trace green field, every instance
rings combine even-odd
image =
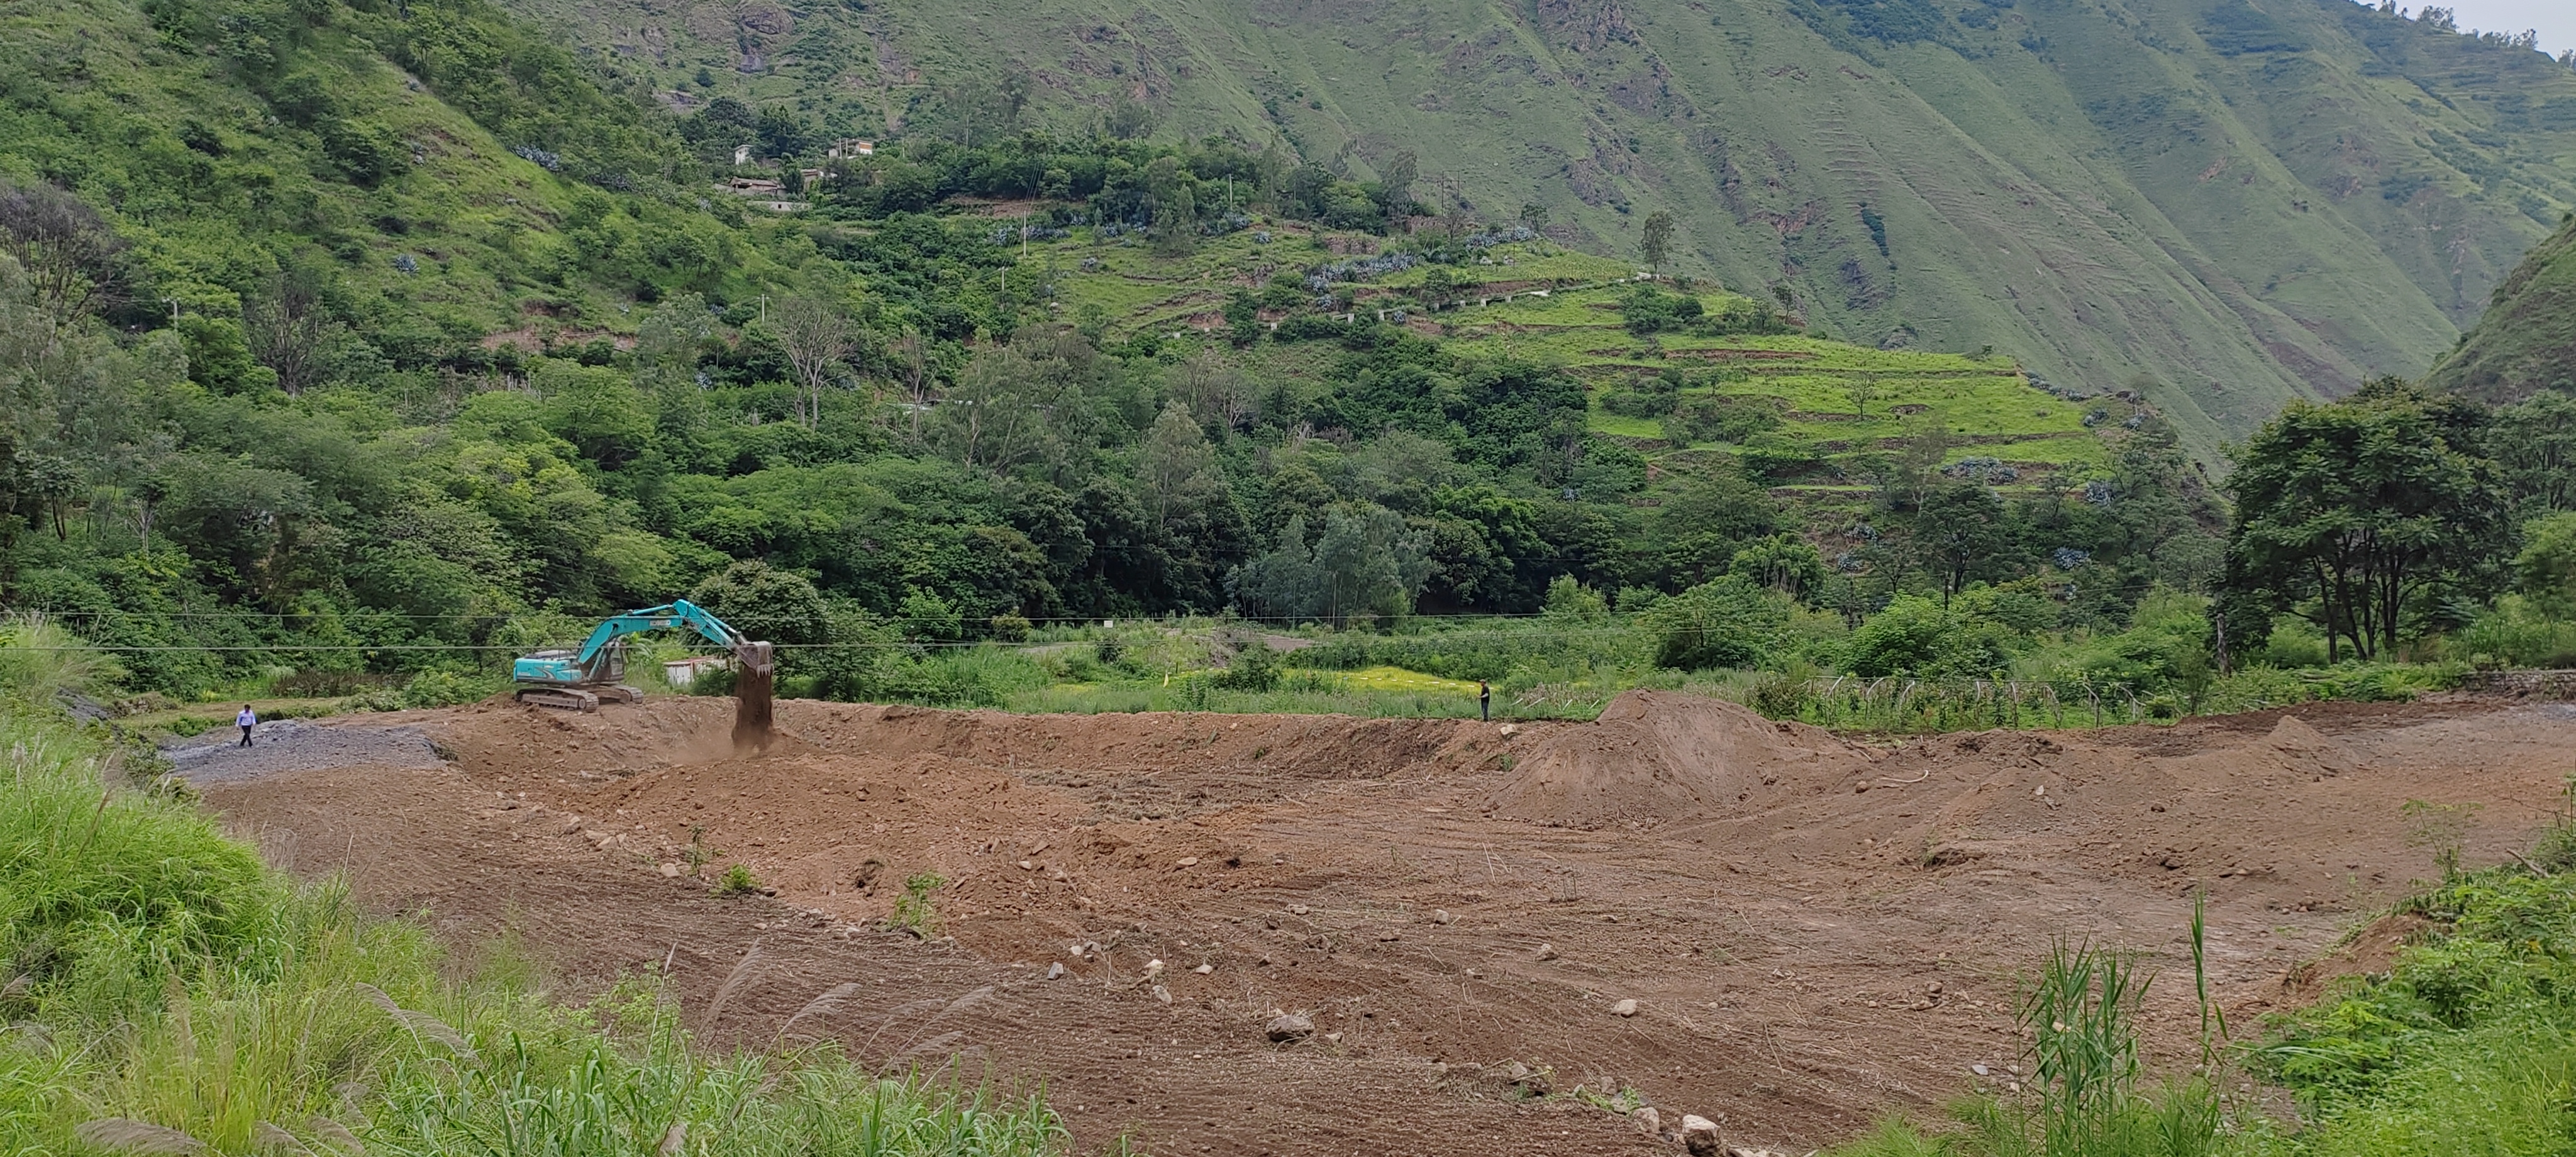
[[[2106,468],[2135,404],[2108,395],[2075,402],[2043,391],[2009,357],[1867,347],[1805,335],[1630,334],[1618,305],[1639,283],[1633,264],[1531,240],[1494,245],[1473,265],[1440,268],[1457,283],[1458,305],[1426,311],[1420,296],[1428,265],[1332,286],[1363,321],[1403,310],[1405,327],[1472,358],[1514,358],[1567,369],[1583,380],[1592,399],[1590,429],[1625,440],[1656,463],[1675,451],[1742,452],[1743,445],[1716,439],[1677,440],[1660,419],[1614,414],[1600,404],[1609,391],[1669,371],[1728,380],[1686,387],[1680,397],[1755,401],[1775,409],[1782,421],[1770,437],[1811,454],[1833,471],[1858,479],[1880,457],[1936,430],[1947,443],[1940,464],[1991,458],[2017,471],[2007,490],[2076,485]],[[1071,237],[1027,245],[1015,269],[1050,286],[1059,318],[1104,321],[1110,334],[1180,335],[1190,349],[1228,350],[1221,311],[1231,293],[1261,288],[1273,275],[1331,265],[1378,244],[1377,239],[1261,219],[1248,229],[1209,239],[1182,257],[1156,257],[1142,240],[1076,227]],[[1321,393],[1322,352],[1303,345],[1264,342],[1227,355],[1263,378],[1296,382]],[[1755,299],[1701,282],[1684,290],[1712,314]],[[1828,495],[1833,480],[1805,479],[1790,494]]]

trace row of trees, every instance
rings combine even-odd
[[[2234,646],[2259,645],[2276,612],[2310,620],[2327,641],[2330,658],[2395,654],[2408,639],[2462,625],[2523,576],[2529,589],[2548,597],[2556,547],[2550,534],[2532,534],[2520,577],[2515,562],[2526,546],[2524,529],[2559,527],[2549,516],[2576,508],[2576,400],[2550,391],[2498,410],[2461,397],[2432,393],[2398,379],[2380,379],[2352,398],[2331,404],[2295,404],[2248,441],[2229,483],[2239,518],[2229,544],[2221,624]]]

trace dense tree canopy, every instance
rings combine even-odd
[[[2332,648],[2347,645],[2364,658],[2397,645],[2408,616],[2445,593],[2477,594],[2494,585],[2494,569],[2510,536],[2509,495],[2488,452],[2487,412],[2466,400],[2426,394],[2401,382],[2380,381],[2352,399],[2333,405],[2297,404],[2264,427],[2248,445],[2230,482],[2240,520],[2230,545],[2232,580],[2316,621]]]

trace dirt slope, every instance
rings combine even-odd
[[[1087,1146],[1128,1133],[1157,1153],[1649,1153],[1663,1144],[1569,1098],[1523,1099],[1495,1073],[1511,1059],[1552,1070],[1555,1086],[1634,1087],[1665,1111],[1723,1117],[1734,1139],[1807,1148],[1850,1134],[1878,1110],[1931,1107],[2016,1059],[2007,1006],[2014,977],[2058,934],[2146,948],[2174,967],[2193,888],[2209,889],[2221,993],[2239,1018],[2292,995],[2284,979],[2431,866],[2406,837],[2404,802],[2476,803],[2466,859],[2489,863],[2530,836],[2555,789],[2576,719],[2567,707],[2345,706],[2089,733],[1982,733],[1867,746],[1686,696],[1625,697],[1593,725],[1214,715],[1032,716],[781,702],[779,743],[757,758],[734,758],[722,701],[662,700],[581,717],[493,705],[315,729],[407,727],[434,738],[449,764],[257,771],[232,759],[294,759],[283,748],[194,759],[215,804],[299,870],[347,867],[374,902],[430,914],[460,936],[510,927],[576,987],[665,960],[698,1006],[756,940],[763,961],[718,1031],[765,1043],[807,998],[849,979],[872,993],[821,1026],[871,1061],[947,1058],[1046,1083]],[[935,873],[942,938],[927,944],[874,929],[910,877]],[[777,898],[716,898],[682,872],[694,846],[712,872],[738,861],[778,890]],[[2156,1044],[2179,1048],[2188,986],[2168,978],[2150,993]],[[1263,1041],[1262,1026],[1281,1009],[1314,1013],[1320,1036],[1285,1049]]]

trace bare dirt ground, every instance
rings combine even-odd
[[[1635,692],[1592,723],[1524,724],[1205,714],[1042,716],[783,701],[772,747],[740,756],[729,745],[730,701],[671,698],[579,716],[497,704],[321,724],[263,747],[183,758],[214,806],[298,872],[348,871],[367,901],[427,918],[463,942],[506,930],[577,993],[624,972],[665,965],[696,1009],[756,950],[715,1036],[766,1046],[817,993],[854,981],[848,1003],[798,1021],[788,1039],[829,1035],[871,1063],[946,1063],[1045,1087],[1087,1150],[1126,1134],[1155,1154],[1585,1154],[1670,1150],[1577,1097],[1529,1097],[1503,1075],[1514,1060],[1545,1072],[1554,1090],[1636,1088],[1672,1123],[1685,1111],[1723,1120],[1730,1141],[1806,1150],[1850,1135],[1888,1109],[1927,1111],[2019,1060],[2009,1009],[2015,983],[2062,936],[2145,950],[2165,974],[2149,993],[2150,1044],[2178,1059],[2195,1025],[2184,936],[2195,889],[2208,890],[2217,990],[2239,1030],[2315,989],[2305,963],[2367,968],[2390,946],[2328,951],[2433,868],[2406,802],[2459,805],[2467,864],[2500,861],[2544,823],[2576,741],[2576,707],[2490,703],[2335,705],[2095,732],[1992,732],[1866,745],[1695,697]],[[936,874],[937,935],[926,941],[881,928],[910,876]],[[719,897],[686,870],[696,847],[707,877],[740,862],[777,894]],[[1311,1014],[1316,1036],[1278,1046],[1263,1031],[1280,1010]],[[327,735],[336,763],[295,751]]]

